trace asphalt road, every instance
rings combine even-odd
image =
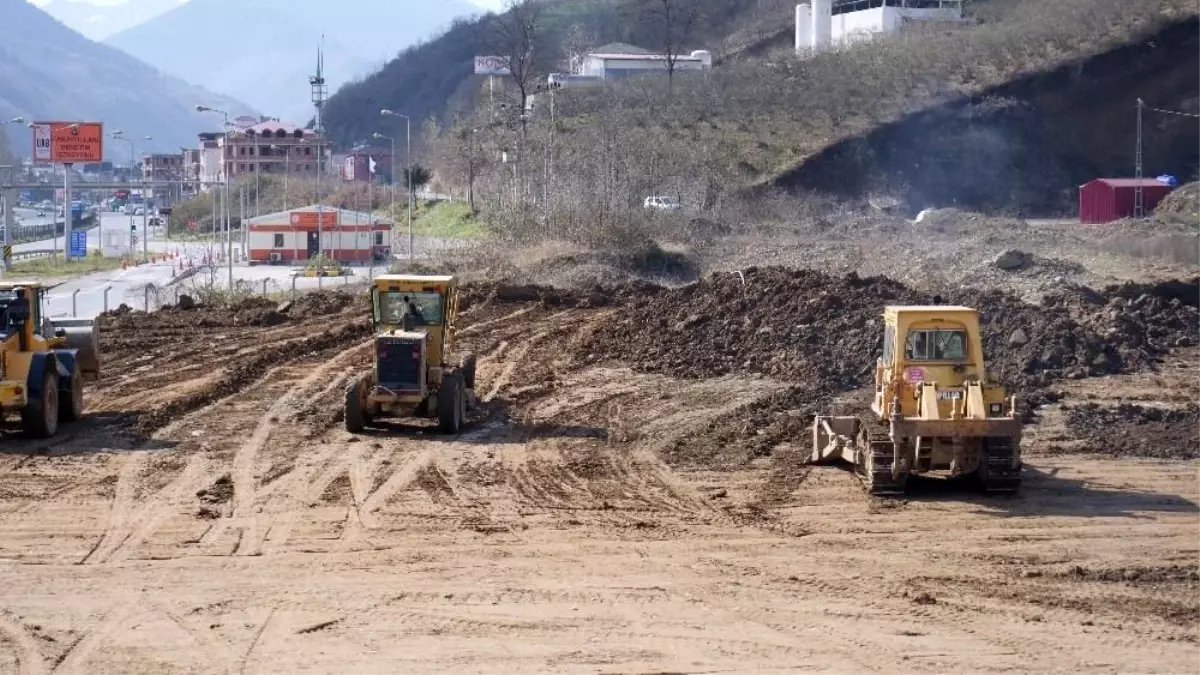
[[[223,239],[214,246],[209,242],[187,242],[167,241],[152,230],[146,249],[156,253],[170,252],[178,256],[172,260],[129,268],[95,273],[67,280],[46,279],[50,283],[58,283],[47,295],[46,314],[53,317],[76,316],[88,319],[124,303],[136,309],[155,309],[161,301],[173,301],[177,293],[194,293],[202,287],[228,288],[231,269],[234,283],[249,284],[257,292],[288,294],[295,291],[344,286],[387,271],[385,266],[354,267],[352,276],[337,278],[293,278],[289,266],[251,266],[243,262],[235,262],[231,267],[226,260],[206,268],[203,263],[207,254],[223,249]],[[88,230],[88,247],[91,251],[100,247],[100,229],[129,228],[130,218],[126,213],[101,213],[101,224]],[[439,238],[415,237],[417,258],[425,257],[438,249],[455,246],[458,242]],[[48,239],[15,245],[16,250],[47,250],[57,245],[61,251],[62,241],[61,237],[55,241]],[[398,258],[406,258],[407,236],[397,235]],[[134,220],[139,238],[142,233],[142,219],[138,215]],[[196,270],[179,281],[184,270]]]

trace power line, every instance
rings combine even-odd
[[[1147,106],[1143,106],[1145,110],[1166,114],[1196,118],[1200,118],[1200,114],[1169,110],[1155,108]]]

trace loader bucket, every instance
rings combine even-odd
[[[63,318],[50,320],[56,331],[62,329],[66,334],[66,341],[69,348],[77,350],[77,360],[85,380],[93,381],[99,378],[100,361],[99,356],[99,329],[96,321],[92,319]]]

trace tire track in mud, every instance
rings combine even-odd
[[[321,361],[300,379],[282,381],[283,391],[272,391],[267,400],[272,401],[266,409],[256,414],[254,427],[248,438],[238,446],[233,455],[231,470],[233,493],[230,517],[205,538],[210,540],[226,529],[234,527],[242,530],[232,555],[259,555],[264,542],[271,532],[273,525],[270,518],[254,513],[260,500],[259,487],[260,454],[280,427],[294,422],[298,407],[329,390],[331,385],[323,384],[332,372],[349,367],[347,363],[368,343],[359,342]],[[289,365],[278,368],[275,372],[283,372],[296,366]],[[315,395],[309,394],[315,385],[318,391]],[[300,448],[290,448],[292,454]]]
[[[94,650],[103,643],[113,631],[133,613],[135,602],[112,607],[107,610],[95,627],[81,635],[59,658],[51,673],[84,673],[89,671],[86,665]]]
[[[13,645],[18,668],[17,675],[46,675],[47,670],[45,661],[36,640],[24,627],[19,620],[9,615],[8,611],[0,611],[0,633],[7,638],[9,643]]]
[[[363,323],[344,326],[314,336],[292,340],[270,346],[254,352],[248,357],[231,365],[216,383],[206,389],[170,402],[143,415],[135,426],[135,432],[145,436],[164,428],[182,417],[242,391],[265,376],[274,368],[303,358],[308,355],[359,340],[367,336],[370,331],[370,324]]]
[[[139,503],[128,496],[133,487],[118,482],[118,495],[124,494],[119,504],[114,499],[113,518],[96,546],[79,564],[100,564],[128,560],[136,549],[150,538],[165,521],[176,515],[198,489],[206,484],[205,475],[206,459],[200,456],[192,456],[181,473],[147,500]],[[135,480],[138,474],[128,475],[123,471],[122,475],[127,481]]]

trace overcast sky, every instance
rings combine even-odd
[[[497,10],[503,5],[503,0],[469,0],[471,3],[486,9]],[[68,0],[71,2],[83,2],[95,5],[110,6],[123,4],[128,0]],[[52,0],[28,0],[33,4],[40,7],[47,4]]]

